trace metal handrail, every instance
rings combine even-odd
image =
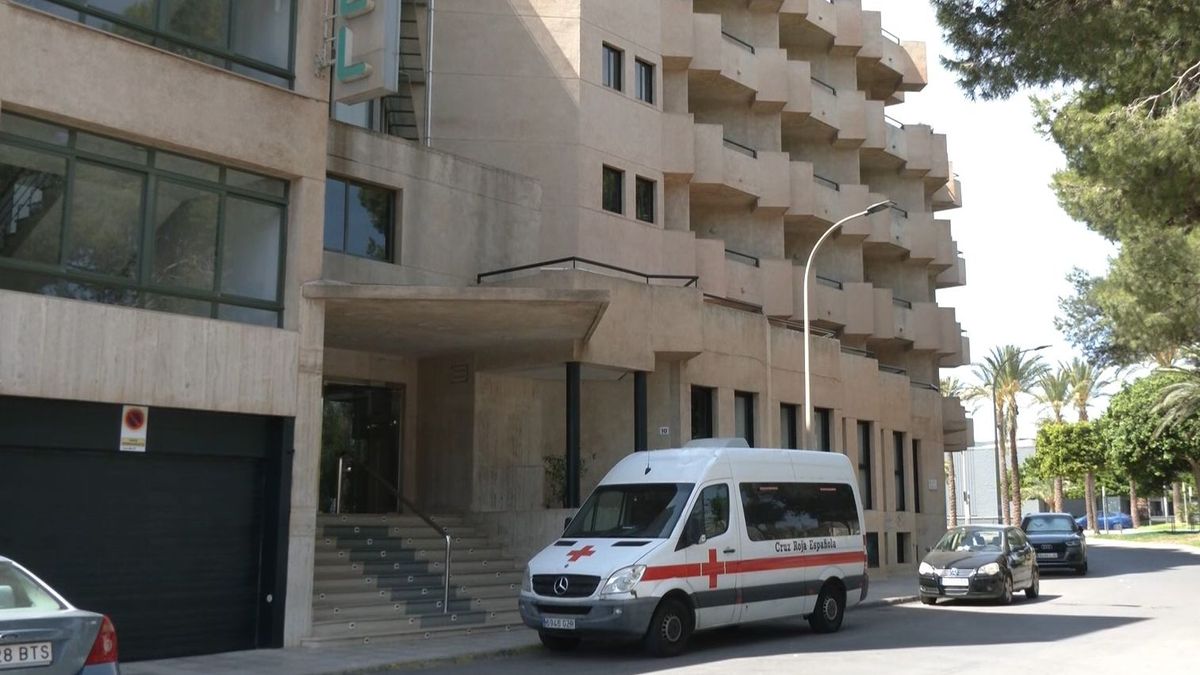
[[[814,275],[814,277],[817,282],[826,286],[841,290],[844,288],[843,283],[839,280],[823,276],[819,274]]]
[[[897,213],[902,217],[906,219],[909,217],[908,211],[893,204],[889,206],[889,209]]]
[[[690,275],[648,274],[576,256],[566,257],[493,271],[477,274],[476,284],[482,284],[484,278],[533,269],[537,269],[568,262],[572,264],[572,269],[580,269],[576,265],[580,263],[643,278],[648,285],[653,280],[679,280],[686,281],[682,287],[691,287],[696,285],[698,281],[698,276]]]
[[[731,249],[725,248],[725,257],[729,259],[756,267],[760,266],[760,258]]]
[[[756,304],[707,293],[704,294],[705,301],[725,306],[742,311],[758,314],[763,314],[763,307]]]
[[[912,309],[913,305],[911,301],[905,299],[893,297],[892,301],[893,305],[899,307],[908,309]]]
[[[910,381],[911,386],[930,390],[935,391],[940,393],[940,388],[934,384],[922,381],[914,380]]]
[[[751,147],[725,137],[723,137],[723,141],[726,146],[755,158],[757,158],[757,150]]]
[[[815,182],[836,191],[840,191],[840,184],[832,180],[814,173],[813,176]]]
[[[443,573],[444,589],[442,607],[444,614],[448,613],[449,607],[451,551],[452,539],[447,528],[441,526],[409,500],[403,496],[398,488],[368,465],[364,463],[358,465],[369,476],[381,484],[395,496],[397,513],[401,512],[401,505],[408,509],[444,538],[445,544],[444,569]],[[346,474],[350,472],[353,467],[348,465],[347,456],[343,454],[338,456],[338,481],[336,491],[334,511],[336,515],[341,513],[342,497],[342,485]]]
[[[722,36],[732,41],[747,50],[750,54],[755,54],[755,46],[729,33],[722,29],[721,32]]]
[[[881,28],[881,33],[883,36],[888,38],[896,44],[899,45],[902,43],[898,36],[885,29]]]
[[[884,116],[885,122],[898,129],[905,129],[905,124],[897,120],[889,115],[885,114]]]
[[[880,363],[878,365],[878,369],[885,372],[894,374],[903,375],[907,375],[907,370],[905,369]]]
[[[845,345],[841,345],[841,351],[845,353],[874,359],[876,356],[872,351],[857,348]]]
[[[837,89],[830,84],[814,76],[815,77],[811,77],[812,82],[816,84],[820,87],[825,89],[835,96],[837,95]]]

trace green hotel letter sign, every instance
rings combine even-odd
[[[336,35],[336,57],[334,65],[334,98],[338,103],[352,104],[396,93],[398,89],[400,37],[400,0],[337,0]]]

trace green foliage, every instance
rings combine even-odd
[[[1100,472],[1105,468],[1107,460],[1104,440],[1096,423],[1084,421],[1069,423],[1047,422],[1040,426],[1035,441],[1035,473],[1042,477],[1062,476],[1078,481],[1088,472]]]
[[[1162,400],[1164,389],[1185,380],[1179,373],[1157,372],[1126,387],[1112,398],[1104,418],[1104,434],[1110,446],[1110,458],[1121,470],[1142,485],[1155,487],[1176,480],[1191,468],[1191,461],[1200,461],[1200,418],[1193,416],[1169,425],[1163,426],[1164,413],[1155,407]]]

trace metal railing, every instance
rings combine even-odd
[[[725,137],[723,139],[725,146],[747,155],[753,158],[757,158],[757,150],[749,146],[740,143]]]
[[[751,54],[755,54],[755,47],[751,44],[729,33],[722,29],[721,33],[723,37],[733,42],[746,50]]]
[[[572,256],[477,274],[476,284],[482,284],[484,279],[509,274],[525,271],[552,268],[557,265],[569,264],[569,269],[599,273],[589,269],[578,267],[583,265],[642,279],[646,284],[652,284],[656,281],[682,281],[682,287],[691,287],[697,284],[698,276],[690,275],[648,274],[620,267],[583,258]]]
[[[813,178],[816,183],[836,191],[840,191],[840,184],[832,180],[814,173]]]
[[[912,387],[930,390],[940,393],[940,388],[932,383],[921,381],[915,380],[911,380],[910,384]]]
[[[826,90],[830,93],[836,96],[837,94],[837,89],[830,84],[816,77],[811,77],[812,82],[822,88]]]
[[[881,28],[881,34],[885,37],[889,39],[896,44],[899,45],[902,43],[899,37],[887,30]]]
[[[725,255],[726,259],[756,267],[760,266],[760,258],[731,249],[725,248]]]
[[[876,358],[876,354],[868,350],[853,347],[845,345],[841,345],[841,351],[844,353],[860,356],[867,358]]]
[[[889,115],[885,114],[884,116],[885,122],[897,129],[901,129],[905,128],[905,124],[897,120]]]
[[[908,309],[912,309],[913,305],[911,301],[905,299],[893,297],[892,302],[894,306],[903,308]]]
[[[887,365],[888,364],[879,363],[877,368],[881,371],[893,374],[902,375],[907,375],[907,370],[899,367]]]
[[[828,277],[823,276],[817,273],[814,277],[817,283],[840,290],[844,288],[842,281]]]
[[[756,304],[724,297],[712,294],[705,293],[704,296],[705,301],[739,310],[757,314],[763,314],[763,307]]]
[[[443,614],[448,613],[449,607],[451,552],[452,538],[447,529],[439,525],[402,495],[397,487],[366,464],[358,464],[365,474],[379,483],[394,495],[397,513],[401,513],[404,506],[445,539],[445,550],[443,576],[444,588],[442,606]],[[341,514],[343,485],[346,475],[353,470],[353,462],[344,454],[338,457],[337,469],[338,473],[334,509],[335,514]]]
[[[908,211],[893,204],[889,206],[890,210],[900,215],[900,217],[907,219],[909,215]]]

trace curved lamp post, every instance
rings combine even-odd
[[[995,469],[996,477],[995,482],[997,494],[997,523],[1000,524],[1005,522],[1005,505],[1006,495],[1001,494],[1001,459],[999,442],[1000,428],[1000,417],[997,413],[996,378],[999,372],[994,372],[990,385],[992,396],[992,404],[994,440]],[[1026,353],[1040,351],[1052,347],[1048,343],[1032,348],[1018,350],[1012,357],[1017,358]],[[1007,364],[1008,360],[1003,363]]]
[[[811,448],[811,438],[813,409],[811,394],[809,296],[808,290],[809,280],[814,274],[812,264],[816,254],[821,245],[828,237],[845,223],[855,218],[871,215],[882,211],[894,205],[894,201],[888,200],[873,204],[863,211],[852,214],[841,219],[828,228],[818,239],[814,245],[807,260],[802,288],[803,300],[803,330],[805,338],[804,345],[804,406],[805,410],[804,425],[804,444],[805,448]]]

